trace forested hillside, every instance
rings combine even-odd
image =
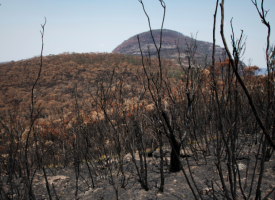
[[[97,84],[101,81],[108,81],[104,78],[114,72],[127,84],[134,86],[137,82],[136,76],[141,68],[141,60],[139,57],[115,54],[111,54],[103,53],[99,54],[89,53],[83,54],[71,53],[73,54],[65,53],[58,55],[51,55],[43,58],[43,67],[42,72],[34,91],[36,104],[41,106],[47,110],[54,107],[65,109],[68,113],[75,103],[75,96],[77,92],[77,102],[91,102],[97,88]],[[40,59],[38,56],[33,58],[14,62],[10,62],[0,65],[0,80],[1,90],[0,103],[1,113],[6,112],[13,107],[22,108],[26,109],[30,106],[31,90],[39,71]]]

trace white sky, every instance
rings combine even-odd
[[[68,52],[111,52],[114,48],[125,40],[134,35],[149,30],[146,16],[144,15],[141,4],[136,0],[66,0],[0,0],[0,62],[25,59],[39,55],[41,47],[40,24],[44,24],[44,17],[48,18],[45,28],[44,45],[44,55]],[[225,29],[227,42],[230,44],[230,20],[233,16],[233,23],[236,37],[240,35],[240,29],[244,30],[244,34],[248,36],[246,48],[246,53],[243,58],[247,64],[250,57],[253,61],[251,63],[265,69],[265,63],[264,50],[266,43],[267,28],[262,24],[257,12],[250,0],[225,0]],[[213,17],[216,0],[166,0],[167,11],[164,28],[174,30],[190,36],[190,33],[198,33],[197,39],[205,41],[212,42],[212,33]],[[159,29],[162,21],[162,8],[158,0],[143,0],[147,11],[151,19],[152,29]],[[267,18],[271,25],[271,44],[275,43],[273,28],[275,28],[275,0],[265,0],[264,5],[269,11]],[[223,46],[219,33],[220,13],[219,9],[217,21],[216,39],[218,45]]]

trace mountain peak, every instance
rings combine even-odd
[[[162,29],[162,40],[161,57],[165,59],[171,59],[176,60],[179,56],[178,49],[179,47],[180,57],[185,61],[186,56],[187,44],[189,45],[195,42],[194,38],[185,35],[179,32],[172,30],[166,29]],[[144,56],[148,55],[149,50],[152,57],[157,57],[157,52],[154,44],[152,38],[150,31],[141,33],[137,34],[131,37],[118,46],[113,50],[113,53],[118,53],[136,55],[141,55],[137,37],[139,34],[140,45]],[[208,56],[210,60],[212,56],[212,50],[213,44],[209,42],[202,41],[196,40],[197,49],[195,57],[197,62],[202,65],[205,61],[205,55],[209,55]],[[160,35],[161,31],[160,29],[152,30],[152,31],[157,47],[159,47],[160,43]],[[215,57],[217,58],[221,55],[224,50],[219,46],[216,45],[216,52]]]

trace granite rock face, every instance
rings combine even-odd
[[[194,44],[194,40],[192,37],[186,36],[181,33],[163,28],[162,39],[161,58],[166,59],[172,59],[176,61],[180,56],[182,60],[186,63],[187,59],[186,57],[188,54],[187,50],[189,45]],[[144,56],[148,56],[150,51],[151,57],[156,57],[157,53],[150,31],[141,33],[134,36],[125,41],[114,49],[112,53],[118,53],[136,55],[141,55],[141,54],[137,37],[139,35],[140,45]],[[197,50],[196,49],[195,59],[197,63],[201,65],[205,63],[206,54],[207,55],[207,59],[209,62],[212,57],[212,52],[213,44],[209,42],[202,41],[196,40]],[[157,47],[159,47],[160,39],[160,29],[152,30],[152,31]],[[224,49],[216,45],[216,52],[215,56],[216,60],[223,56]]]

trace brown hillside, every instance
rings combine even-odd
[[[48,110],[57,110],[55,108],[62,108],[66,114],[72,112],[75,105],[76,97],[76,93],[80,111],[84,109],[82,107],[85,101],[86,105],[93,101],[93,96],[96,92],[98,88],[98,84],[104,82],[108,83],[112,73],[115,73],[116,79],[123,80],[129,90],[128,97],[131,97],[131,88],[138,84],[137,79],[138,72],[141,70],[141,58],[130,55],[99,53],[86,53],[81,54],[75,53],[71,54],[65,53],[58,55],[52,55],[43,57],[43,66],[41,76],[35,88],[34,95],[36,105],[40,105],[45,109],[45,113],[49,114]],[[39,70],[40,60],[39,56],[30,59],[0,64],[0,110],[2,114],[6,112],[8,113],[11,108],[17,107],[17,109],[28,109],[30,106],[31,89]]]

